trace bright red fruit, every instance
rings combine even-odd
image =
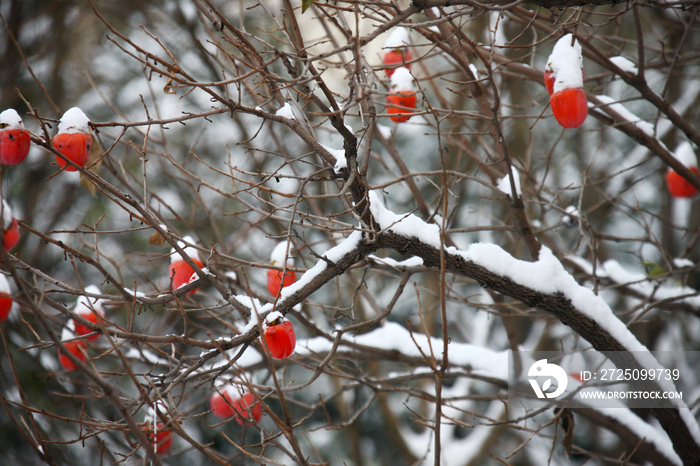
[[[266,319],[263,323],[263,336],[272,357],[276,359],[282,359],[287,357],[293,353],[296,345],[296,339],[293,324],[280,313],[275,311],[268,315]]]
[[[66,350],[76,357],[82,362],[86,362],[86,354],[87,346],[84,340],[72,340],[74,341],[62,342],[66,349]],[[74,371],[77,367],[69,357],[61,353],[63,352],[59,348],[58,353],[59,362],[66,371]]]
[[[392,115],[390,119],[395,122],[399,123],[407,121],[412,116],[409,114],[405,114],[411,112],[411,110],[401,108],[397,108],[394,106],[407,107],[411,109],[416,109],[416,94],[413,92],[392,92],[387,97],[387,102],[389,105],[386,112]],[[396,115],[398,114],[404,114],[402,115]]]
[[[239,425],[243,425],[244,423],[240,416],[251,421],[259,422],[262,416],[262,408],[260,404],[256,402],[255,396],[250,393],[245,393],[241,398],[231,386],[218,392],[211,393],[210,402],[210,407],[214,415],[223,419],[227,419],[236,416],[236,421]]]
[[[77,300],[73,312],[91,322],[96,324],[100,323],[105,314],[103,306],[103,300],[96,298],[91,298],[86,295],[80,295]],[[89,327],[81,325],[77,321],[73,320],[69,326],[77,335],[84,335],[93,334],[85,338],[89,341],[93,341],[99,338],[100,333],[94,333]],[[95,285],[90,285],[85,288],[85,293],[97,294],[101,293],[100,289]]]
[[[667,187],[671,195],[675,197],[690,198],[698,194],[698,190],[675,171],[669,168],[669,169],[666,173],[666,179]],[[699,172],[698,167],[689,167],[689,170],[698,175]]]
[[[12,297],[8,294],[0,291],[0,322],[5,322],[8,317],[12,307],[13,301]]]
[[[9,129],[0,132],[0,164],[7,165],[17,165],[26,159],[30,145],[30,136],[27,130],[21,129]]]
[[[3,246],[5,250],[9,251],[19,242],[19,226],[17,221],[12,214],[12,211],[8,203],[2,198],[2,224],[4,232],[3,235]]]
[[[75,312],[80,316],[93,323],[97,324],[99,318],[97,314],[89,309],[84,309]],[[85,326],[79,324],[75,321],[75,332],[79,335],[85,335],[93,333],[93,330]],[[87,340],[92,341],[96,340],[101,335],[98,333],[86,337]]]
[[[9,282],[4,274],[0,274],[0,322],[5,322],[7,319],[11,310],[13,302],[11,295],[11,291]]]
[[[211,394],[209,401],[210,408],[213,414],[222,419],[227,419],[233,416],[235,411],[232,405],[233,400],[228,390],[222,389],[220,391],[216,391]]]
[[[92,142],[92,138],[90,134],[89,121],[87,117],[80,108],[74,107],[65,112],[60,121],[58,128],[58,133],[53,140],[53,144],[56,149],[67,158],[82,168],[88,159]],[[77,171],[77,169],[67,164],[65,160],[57,155],[56,157],[59,167],[63,168],[67,171]]]
[[[385,75],[390,78],[394,72],[396,67],[403,66],[410,70],[411,64],[409,62],[413,59],[412,54],[409,49],[392,49],[385,52],[383,56],[383,64],[385,67]]]
[[[163,424],[158,422],[155,434],[150,428],[150,426],[145,426],[141,428],[145,433],[155,453],[159,455],[167,453],[171,448],[173,440],[173,433],[169,430],[163,430]]]
[[[550,105],[557,121],[565,128],[575,128],[580,126],[586,119],[588,112],[587,98],[584,89],[580,88],[567,88],[552,94],[550,98]]]
[[[59,133],[53,139],[53,144],[56,149],[67,158],[81,167],[85,165],[89,155],[92,142],[91,134],[75,133]],[[65,167],[65,171],[73,172],[78,170],[70,165],[62,158],[56,155],[56,160],[60,168]]]
[[[544,80],[545,86],[550,96],[551,94],[552,96],[555,80],[554,73],[550,70],[545,70],[544,75]]]
[[[183,260],[177,260],[179,261],[172,262],[169,267],[169,276],[171,276],[173,281],[173,289],[177,289],[182,286],[188,283],[195,273],[193,268],[188,263]],[[197,259],[190,257],[196,265],[197,264],[201,269],[203,266],[202,262]],[[192,294],[199,288],[195,288],[187,293]]]
[[[3,240],[3,246],[5,250],[9,251],[15,247],[19,241],[20,234],[19,229],[18,220],[13,217],[10,226],[4,231]]]
[[[15,165],[20,163],[27,157],[30,145],[30,133],[25,129],[21,118],[14,109],[8,109],[0,113],[0,164],[7,165]]]
[[[173,289],[177,289],[193,280],[197,279],[194,269],[186,262],[174,247],[171,252],[169,270],[169,276],[172,280]],[[188,257],[201,269],[203,264],[199,256],[198,250],[192,245],[196,242],[189,236],[185,236],[182,241],[177,242],[179,246]],[[188,294],[193,294],[198,288],[189,291]]]
[[[267,272],[267,284],[268,290],[272,296],[277,296],[281,290],[283,288],[295,283],[296,279],[296,273],[288,271],[284,273],[284,280],[282,280],[282,271],[275,270],[270,268]]]

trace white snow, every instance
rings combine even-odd
[[[371,213],[380,226],[382,230],[388,230],[400,235],[408,237],[415,237],[423,242],[432,246],[438,249],[440,248],[439,236],[439,227],[434,224],[427,224],[417,217],[411,214],[400,216],[390,211],[383,205],[378,196],[374,191],[370,191],[369,196]]]
[[[105,314],[103,306],[102,299],[96,298],[90,298],[86,296],[82,295],[77,298],[75,307],[73,311],[77,313],[84,312],[90,312],[93,310],[99,314],[103,316]],[[85,288],[85,293],[96,294],[102,294],[100,289],[95,285],[90,285]]]
[[[431,10],[433,14],[434,14],[436,18],[440,18],[442,17],[442,13],[440,11],[437,7],[432,7]],[[428,28],[430,30],[436,33],[440,33],[440,29],[437,25],[433,25]]]
[[[415,90],[413,84],[413,77],[410,72],[406,67],[397,67],[391,77],[391,88],[392,92],[414,92]]]
[[[294,267],[294,258],[290,256],[288,258],[287,255],[288,254],[287,247],[288,241],[282,241],[277,244],[273,250],[270,255],[270,264],[281,267],[287,256],[287,263],[286,261],[288,267]],[[291,252],[293,245],[289,243],[289,255]]]
[[[186,245],[189,244],[195,244],[195,240],[189,236],[184,236],[183,241],[179,241],[178,244],[189,257],[194,260],[195,259],[201,261],[198,250],[191,246]],[[173,263],[184,260],[180,254],[172,247],[170,259],[170,262]]]
[[[609,58],[613,63],[624,71],[631,74],[636,75],[638,71],[637,66],[632,62],[626,58],[619,56],[614,57]]]
[[[597,266],[596,271],[596,276],[602,278],[608,278],[617,284],[626,286],[646,297],[653,297],[656,299],[673,299],[677,302],[681,303],[685,303],[697,309],[700,309],[700,297],[695,289],[685,286],[670,286],[665,284],[659,285],[653,278],[649,278],[646,274],[640,271],[635,273],[628,270],[618,262],[611,259]],[[569,256],[568,259],[580,266],[587,273],[593,275],[593,266],[589,261],[577,256]],[[673,259],[677,267],[694,266],[693,262],[687,259]]]
[[[75,339],[76,335],[75,334],[74,320],[70,319],[67,324],[67,325],[62,328],[61,339],[61,341],[67,341]]]
[[[347,168],[347,161],[344,156],[341,158],[336,158],[336,163],[333,168],[335,173],[339,173],[343,169]]]
[[[516,259],[498,246],[493,244],[476,243],[469,246],[466,251],[458,251],[448,247],[448,252],[460,255],[466,260],[482,266],[494,273],[508,278],[517,283],[544,294],[553,294],[560,293],[569,298],[576,309],[596,322],[607,331],[628,350],[644,352],[648,351],[616,316],[602,298],[596,295],[590,289],[580,286],[548,248],[542,246],[539,255],[539,260],[535,262],[529,262]]]
[[[611,97],[603,95],[598,95],[597,98],[604,104],[617,113],[626,120],[634,124],[647,134],[653,137],[654,135],[654,126],[650,123],[642,120],[624,107],[621,103],[617,102]],[[589,107],[593,106],[589,101]]]
[[[278,311],[273,311],[273,312],[268,313],[263,322],[263,326],[267,327],[266,326],[272,323],[276,320],[283,320],[285,319],[283,315]]]
[[[577,207],[572,205],[570,205],[565,208],[565,213],[566,213],[563,217],[563,222],[568,226],[573,228],[577,226],[578,222],[581,217],[581,215]]]
[[[513,197],[511,188],[510,177],[506,176],[499,179],[498,182],[497,187],[500,191],[509,196]],[[521,184],[518,170],[513,166],[511,166],[511,170],[516,190],[516,193],[519,197],[521,194]]]
[[[424,262],[422,258],[416,256],[406,259],[402,261],[398,261],[388,257],[382,258],[371,254],[367,257],[377,262],[385,264],[392,267],[411,267],[422,266]]]
[[[491,420],[502,420],[506,413],[506,404],[494,400],[489,405],[482,418],[475,422],[473,427],[468,429],[469,434],[465,436],[457,435],[455,427],[446,422],[441,425],[441,466],[458,466],[472,464],[484,464],[479,459],[483,456],[484,445],[489,445],[488,441],[493,438],[495,426],[491,424]],[[432,429],[424,429],[421,433],[402,426],[400,431],[405,443],[414,456],[424,459],[416,464],[423,466],[434,465],[433,450],[435,446],[434,435]],[[450,408],[446,406],[442,409]]]
[[[387,321],[381,326],[369,332],[358,335],[344,334],[341,344],[345,342],[391,351],[396,351],[406,356],[413,357],[421,357],[421,351],[426,355],[430,355],[431,346],[438,361],[442,359],[443,339],[432,337],[428,338],[425,334],[415,332],[411,335],[407,329],[398,323]],[[508,381],[508,351],[494,351],[490,349],[469,344],[452,341],[449,344],[449,360],[451,364],[462,366],[470,366],[473,374]],[[323,337],[317,337],[298,341],[296,354],[304,354],[325,353],[331,349],[333,342]]]
[[[649,279],[645,273],[633,273],[628,271],[618,262],[614,260],[607,260],[597,269],[597,275],[601,277],[608,277],[615,282],[619,284],[625,284],[631,289],[645,296],[652,296],[656,299],[675,299],[679,302],[685,303],[690,305],[696,309],[700,309],[700,297],[695,289],[687,286],[659,286],[654,279]]]
[[[569,300],[575,309],[595,322],[606,331],[628,351],[641,353],[634,355],[642,367],[659,367],[658,362],[645,346],[639,342],[622,321],[616,317],[607,303],[590,289],[578,284],[561,263],[547,247],[541,245],[538,262],[528,262],[517,259],[495,244],[473,243],[465,250],[460,250],[454,247],[444,247],[447,254],[461,256],[464,260],[481,266],[493,273],[507,278],[514,282],[544,294],[554,295],[559,293]],[[374,192],[369,192],[370,209],[382,228],[407,237],[414,237],[436,248],[440,248],[440,240],[439,231],[436,225],[427,224],[413,214],[401,216],[389,211],[383,206]],[[670,401],[680,408],[680,412],[696,440],[700,443],[700,427],[689,413],[683,400],[674,399]],[[671,382],[660,380],[659,385],[662,390],[675,391],[675,386]]]
[[[516,259],[495,244],[473,244],[465,251],[453,251],[454,248],[447,248],[448,253],[457,253],[467,260],[483,266],[493,272],[509,278],[515,282],[546,294],[560,293],[570,300],[573,306],[580,312],[595,321],[628,351],[640,353],[634,355],[641,367],[659,367],[659,363],[644,345],[640,343],[623,322],[616,317],[609,306],[601,297],[594,294],[592,290],[579,285],[547,247],[541,246],[538,262],[527,262]],[[677,406],[693,437],[700,445],[700,427],[692,416],[683,400],[671,399],[670,402]],[[659,380],[658,384],[663,391],[675,391],[676,387],[671,381]]]
[[[640,438],[653,445],[656,450],[670,460],[673,464],[681,465],[682,462],[673,448],[673,445],[665,431],[659,427],[649,424],[628,408],[626,404],[621,400],[615,399],[606,399],[605,402],[606,407],[600,407],[594,399],[584,398],[579,395],[575,397],[576,402],[583,404],[611,419],[615,420],[628,428]],[[580,389],[583,384],[578,380],[570,376],[568,380],[567,388],[562,396],[567,396]],[[528,358],[523,360],[523,367],[529,367],[534,361]],[[593,392],[601,391],[601,389],[591,386],[586,388],[586,391]],[[523,382],[527,380],[527,374],[523,373],[521,378]]]
[[[9,282],[4,274],[0,273],[0,292],[10,294],[11,290]]]
[[[336,160],[336,163],[333,170],[337,173],[341,170],[347,167],[347,162],[345,156],[345,151],[343,150],[335,149],[322,145]]]
[[[247,295],[236,295],[232,298],[250,309],[250,319],[248,323],[244,325],[240,325],[240,322],[236,322],[236,326],[241,333],[244,334],[249,332],[258,326],[258,316],[264,314],[272,309],[272,304],[261,305],[260,301]]]
[[[680,268],[687,267],[691,267],[695,266],[695,264],[692,260],[685,258],[675,258],[674,257],[673,262],[675,266]]]
[[[680,466],[683,462],[675,451],[667,433],[663,429],[657,428],[646,422],[629,409],[609,408],[599,408],[598,410],[604,413],[604,415],[610,418],[615,419],[635,433],[641,439],[645,439],[645,441],[654,445],[655,449],[661,453],[673,463]]]
[[[293,112],[292,108],[288,102],[285,102],[284,106],[279,109],[276,111],[276,115],[286,118],[291,119],[296,119],[296,118]]]
[[[674,156],[682,163],[688,167],[698,167],[697,158],[692,146],[690,142],[686,141],[682,141],[675,149]]]
[[[24,129],[24,125],[22,119],[18,113],[13,109],[7,109],[0,114],[0,129]]]
[[[135,292],[135,291],[128,288],[124,287],[124,291],[135,297],[140,298],[146,297],[146,294],[142,292]],[[158,297],[168,296],[165,294],[161,295]]]
[[[3,199],[2,202],[2,209],[3,229],[6,230],[10,227],[13,220],[12,211],[8,203]]]
[[[89,133],[88,118],[79,107],[73,107],[65,112],[60,120],[58,131],[60,134],[83,133]]]
[[[578,208],[572,205],[570,205],[565,208],[566,215],[573,215],[577,217],[580,217],[580,212],[579,214]]]
[[[327,268],[327,262],[321,258],[315,265],[304,273],[301,278],[291,285],[282,288],[280,296],[280,303],[288,297],[292,295],[297,291],[304,287]],[[325,258],[334,263],[340,260],[347,254],[356,248],[362,238],[362,233],[359,231],[354,231],[346,239],[336,246],[330,249],[323,254]]]
[[[555,78],[553,92],[555,93],[568,88],[583,88],[583,74],[582,50],[580,44],[576,41],[572,44],[572,34],[567,34],[558,40],[554,47],[552,52],[547,61],[547,67],[552,71]]]
[[[395,49],[405,47],[410,44],[409,37],[409,33],[407,29],[403,27],[396,27],[387,39],[384,45],[384,49]]]

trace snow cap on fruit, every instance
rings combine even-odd
[[[217,378],[214,382],[214,386],[215,390],[217,390],[222,393],[226,392],[232,395],[236,393],[233,386],[230,381],[223,378]]]
[[[67,325],[62,328],[61,339],[62,343],[63,342],[76,339],[75,326],[74,320],[70,319],[67,323]]]
[[[282,241],[277,244],[271,253],[270,258],[270,264],[280,267],[282,267],[285,261],[285,258],[289,252],[289,257],[287,257],[287,267],[294,267],[294,259],[295,258],[291,257],[292,244],[289,244],[289,251],[287,251],[287,241]]]
[[[2,212],[3,230],[7,230],[12,225],[13,219],[12,211],[8,203],[3,199],[2,202]]]
[[[58,128],[60,134],[84,133],[89,133],[89,125],[88,127],[89,120],[83,111],[77,107],[73,107],[65,112],[61,118]]]
[[[409,45],[409,34],[406,28],[402,27],[395,28],[387,39],[384,45],[384,49],[392,49],[403,48]]]
[[[582,70],[583,66],[582,57],[582,50],[580,44],[576,41],[572,44],[572,34],[567,34],[558,40],[547,62],[547,70],[551,69],[555,78],[553,92],[557,92],[569,88],[583,88],[583,77]]]
[[[0,293],[5,293],[9,295],[11,292],[9,281],[7,279],[4,274],[0,273]]]
[[[7,109],[0,114],[0,129],[25,129],[23,121],[19,114],[13,109]]]
[[[78,297],[74,311],[75,313],[90,311],[94,310],[96,312],[104,316],[103,300],[99,298],[94,298],[82,295]],[[96,294],[101,294],[101,290],[95,285],[90,285],[85,288],[85,293]]]
[[[195,244],[195,240],[189,236],[184,236],[183,241],[179,241],[178,244],[189,257],[194,260],[201,261],[198,251],[193,246],[189,246],[186,244]],[[173,263],[184,260],[181,255],[177,252],[175,248],[172,248],[170,258],[170,262]]]
[[[413,77],[408,69],[404,67],[398,67],[394,72],[391,77],[391,92],[413,92],[414,90],[413,81]]]
[[[265,318],[264,323],[265,325],[269,325],[284,320],[285,318],[281,312],[277,311],[273,311],[268,314]]]
[[[677,159],[683,164],[687,167],[697,167],[698,165],[696,156],[691,144],[687,140],[678,145],[676,149],[674,154]]]

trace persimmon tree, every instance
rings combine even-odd
[[[13,308],[3,326],[0,459],[21,464],[533,464],[700,464],[700,429],[697,424],[699,363],[689,353],[700,348],[698,172],[698,6],[696,1],[540,1],[528,2],[417,0],[410,2],[250,0],[78,1],[38,1],[2,4],[1,110],[15,108],[32,140],[27,160],[2,167],[3,233],[17,234],[1,251],[4,297],[12,296]],[[590,353],[667,351],[663,365],[682,368],[684,399],[637,411],[621,406],[611,411],[580,404],[521,412],[508,404],[509,371],[526,372],[520,352],[548,350],[565,353],[560,363],[570,373]],[[88,117],[90,134],[80,135],[85,162],[63,150],[76,106]],[[16,151],[16,133],[5,133],[0,151]],[[663,389],[661,382],[644,381],[643,389]],[[611,361],[642,369],[641,361]]]

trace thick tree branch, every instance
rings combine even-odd
[[[595,321],[573,306],[572,302],[561,293],[550,294],[542,293],[517,283],[510,279],[492,272],[484,267],[465,260],[461,256],[449,253],[445,255],[446,270],[472,278],[483,287],[492,289],[527,305],[550,313],[585,339],[598,351],[619,353],[629,351],[617,339]],[[700,464],[700,446],[695,441],[692,433],[677,407],[666,400],[661,403],[664,408],[652,410],[654,415],[672,440],[675,449],[685,464]],[[415,239],[390,233],[383,233],[378,240],[382,246],[400,251],[404,254],[417,256],[423,259],[425,265],[438,269],[440,265],[440,250]],[[633,361],[612,360],[619,367],[641,368]],[[662,390],[654,382],[650,386],[656,391]]]

